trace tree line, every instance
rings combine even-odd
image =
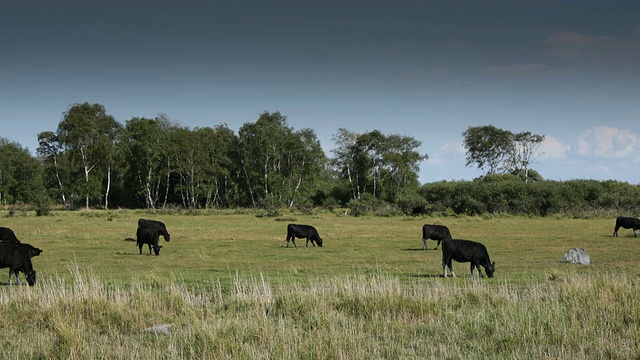
[[[40,203],[48,200],[72,208],[155,208],[171,206],[191,209],[219,207],[259,207],[270,208],[321,205],[325,202],[340,204],[367,194],[392,203],[398,193],[408,188],[417,190],[419,163],[428,157],[417,152],[422,143],[410,137],[373,131],[359,134],[341,128],[335,138],[340,141],[331,160],[326,156],[314,131],[310,129],[295,130],[288,125],[286,117],[278,112],[260,114],[256,121],[243,124],[236,135],[226,124],[192,129],[177,124],[162,114],[154,118],[133,117],[122,124],[115,120],[101,104],[82,103],[71,106],[64,114],[56,129],[39,133],[36,159],[18,144],[5,139],[0,142],[0,201],[4,205],[19,203]]]
[[[286,117],[278,112],[260,114],[256,121],[244,123],[236,133],[225,124],[191,129],[177,124],[163,114],[153,118],[133,117],[122,124],[114,119],[101,104],[80,103],[70,106],[55,129],[39,132],[35,158],[19,144],[0,138],[0,201],[1,205],[34,204],[41,210],[55,203],[68,208],[164,208],[209,209],[214,208],[311,209],[315,207],[348,207],[354,215],[370,213],[386,214],[409,213],[413,207],[423,206],[430,211],[475,214],[502,212],[544,215],[573,208],[589,208],[583,202],[599,207],[611,207],[630,212],[638,209],[626,196],[638,202],[638,186],[623,183],[598,187],[602,191],[608,191],[610,197],[595,204],[583,187],[571,182],[560,183],[545,181],[530,165],[539,155],[537,150],[544,136],[524,132],[516,134],[491,126],[470,127],[462,134],[467,152],[466,166],[475,165],[486,174],[473,181],[440,182],[421,185],[418,180],[419,164],[429,156],[418,152],[421,142],[410,136],[384,134],[377,130],[357,134],[341,127],[332,138],[335,146],[330,155],[325,154],[314,131],[308,128],[297,130],[288,125]]]

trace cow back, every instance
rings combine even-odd
[[[632,217],[624,217],[620,216],[616,218],[616,227],[631,228],[636,228],[636,229],[640,228],[640,219]]]
[[[10,243],[0,242],[0,244],[8,245],[9,246],[2,249],[6,249],[11,246],[20,248],[24,249],[28,253],[30,257],[39,256],[42,252],[42,250],[31,245],[27,243]]]
[[[287,239],[296,238],[306,238],[310,241],[315,241],[321,247],[323,241],[319,234],[317,230],[314,226],[302,224],[294,224],[292,223],[287,225]]]
[[[163,236],[166,241],[170,241],[170,235],[167,230],[166,225],[162,222],[155,220],[143,219],[139,219],[138,221],[138,225],[139,227],[144,226],[150,227],[154,229],[157,233]]]
[[[155,228],[144,224],[143,226],[139,226],[136,233],[137,241],[139,243],[149,244],[149,243],[153,244],[157,243],[159,239],[159,235]]]
[[[15,234],[12,229],[5,227],[0,227],[0,242],[17,243],[21,242],[17,239],[17,238]]]
[[[474,241],[458,239],[455,240],[451,239],[447,240],[443,241],[443,256],[447,256],[458,262],[469,262],[474,261],[481,264],[485,263],[487,264],[491,262],[485,245]]]
[[[33,270],[31,260],[31,256],[26,248],[10,244],[6,244],[0,243],[0,268],[10,267],[12,270],[23,271],[26,273]]]
[[[450,231],[447,227],[443,225],[439,225],[425,224],[422,229],[423,233],[423,239],[441,240],[446,239],[451,239],[452,237]]]

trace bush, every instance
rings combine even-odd
[[[36,216],[46,216],[50,215],[52,205],[51,200],[47,197],[44,196],[37,199]]]

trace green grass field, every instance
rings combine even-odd
[[[33,262],[42,279],[53,275],[66,276],[70,265],[99,274],[107,279],[127,283],[134,278],[180,279],[188,284],[202,284],[217,278],[225,284],[238,276],[245,277],[265,276],[294,281],[304,281],[310,276],[334,276],[381,271],[408,281],[434,282],[441,274],[441,250],[435,251],[436,241],[428,240],[429,251],[422,251],[421,228],[424,223],[447,224],[455,238],[469,239],[484,243],[496,265],[495,282],[504,281],[522,283],[545,280],[550,274],[572,267],[561,262],[565,253],[570,247],[584,247],[590,255],[593,265],[579,269],[586,272],[619,271],[640,274],[640,240],[634,239],[631,231],[622,229],[618,238],[612,238],[614,219],[589,219],[502,217],[487,219],[473,217],[451,218],[416,218],[408,217],[388,218],[368,217],[362,218],[344,217],[329,213],[308,216],[290,213],[282,218],[259,218],[251,214],[189,215],[155,215],[140,211],[56,212],[50,217],[20,216],[0,219],[0,226],[11,227],[20,239],[44,250],[43,254]],[[164,221],[172,237],[172,242],[161,241],[161,256],[140,256],[135,243],[124,239],[135,238],[137,220],[142,217]],[[324,240],[324,248],[305,247],[304,239],[297,239],[298,248],[285,248],[286,228],[289,221],[315,225]],[[458,275],[467,275],[468,264],[453,264]],[[142,254],[149,254],[145,246]]]
[[[372,217],[352,218],[328,212],[314,215],[286,214],[281,219],[222,211],[208,214],[152,214],[140,210],[54,212],[52,216],[38,217],[31,214],[8,217],[0,213],[0,226],[12,228],[20,240],[43,249],[43,253],[32,260],[39,277],[35,287],[0,286],[1,358],[291,358],[346,359],[403,358],[637,358],[640,344],[640,238],[634,238],[630,230],[620,229],[618,239],[612,236],[615,219],[587,219],[506,217],[384,218]],[[421,228],[424,223],[447,224],[454,237],[484,242],[497,268],[493,279],[468,279],[469,264],[453,263],[458,279],[442,279],[441,250],[433,251],[436,242],[429,240],[429,250],[422,251]],[[171,242],[162,241],[161,256],[149,256],[146,246],[140,256],[135,243],[124,239],[134,237],[139,217],[163,221],[171,234]],[[285,248],[286,227],[289,222],[315,225],[324,241],[324,248],[305,247],[304,239],[297,239],[298,248]],[[593,265],[585,266],[562,263],[563,256],[570,247],[582,247],[589,253]],[[143,328],[161,323],[173,323],[175,331],[169,336],[145,334]],[[6,285],[8,269],[0,279]]]

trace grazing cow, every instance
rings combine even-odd
[[[414,216],[427,214],[427,211],[426,206],[422,205],[423,206],[417,206],[412,208],[412,215]]]
[[[139,248],[140,254],[142,254],[142,249],[144,244],[147,244],[149,248],[149,256],[153,247],[156,257],[159,254],[161,246],[158,245],[159,235],[155,228],[151,227],[146,224],[142,224],[142,226],[139,226],[136,233],[137,239],[137,245]]]
[[[443,250],[442,265],[445,279],[447,276],[447,267],[453,276],[455,277],[452,266],[452,260],[459,262],[471,262],[470,273],[473,277],[473,271],[475,267],[482,278],[483,277],[480,266],[483,266],[488,277],[492,279],[495,268],[495,262],[491,263],[486,247],[482,244],[477,242],[466,240],[461,240],[445,239],[443,242],[442,252]]]
[[[1,241],[0,244],[8,245],[4,247],[0,250],[0,251],[5,250],[9,248],[8,246],[18,247],[26,250],[27,253],[30,257],[31,258],[35,256],[39,256],[42,252],[42,250],[31,245],[26,243],[15,243]],[[12,275],[12,273],[10,269],[9,278],[9,283],[11,283]],[[20,285],[20,281],[18,277],[18,273],[16,273],[16,279],[18,282]]]
[[[4,227],[0,227],[0,242],[13,243],[18,243],[20,242],[17,238],[14,232],[9,228]]]
[[[23,272],[29,286],[35,285],[36,279],[36,273],[32,266],[31,257],[28,249],[23,246],[16,246],[16,245],[0,243],[0,268],[4,268],[9,267],[9,285],[12,285],[12,274],[16,275],[18,285],[22,285],[18,276],[19,272]]]
[[[449,230],[446,226],[442,225],[434,225],[426,224],[422,226],[422,230],[423,238],[422,236],[423,244],[423,250],[427,250],[427,240],[430,239],[437,241],[437,244],[434,250],[436,251],[442,240],[446,239],[450,239],[452,238],[451,234]]]
[[[288,224],[287,229],[287,236],[286,240],[288,248],[290,239],[296,248],[295,238],[306,238],[306,245],[307,247],[310,240],[312,244],[315,248],[315,242],[320,247],[322,247],[322,240],[319,235],[315,227],[309,225],[293,224]]]
[[[30,257],[39,256],[42,252],[42,250],[31,245],[26,243],[8,243],[5,245],[11,245],[15,246],[20,247],[26,250]],[[0,242],[0,244],[5,244],[3,243]]]
[[[170,240],[170,235],[168,232],[164,223],[159,221],[153,220],[143,219],[139,219],[138,222],[138,227],[145,225],[155,229],[156,232],[164,237],[165,241],[169,242]]]
[[[629,229],[629,228],[633,229],[634,237],[637,237],[636,230],[640,229],[640,219],[632,217],[621,217],[621,216],[616,218],[616,223],[613,235],[611,236],[618,236],[618,231],[620,227],[627,229]]]

